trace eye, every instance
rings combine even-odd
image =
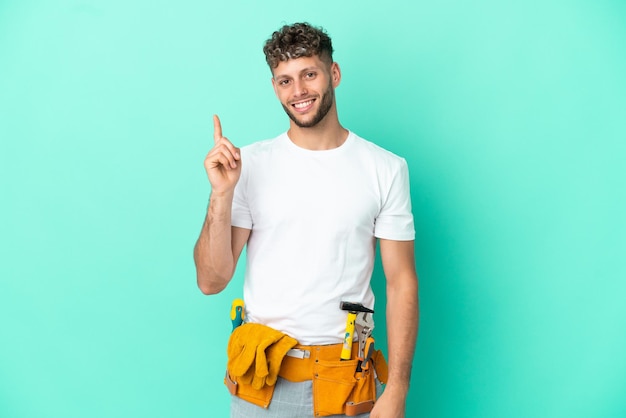
[[[305,74],[305,78],[310,79],[311,79],[315,78],[316,74],[315,72],[309,72]]]
[[[285,86],[289,84],[289,79],[282,79],[278,81],[278,84],[281,86]]]

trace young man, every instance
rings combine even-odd
[[[331,40],[323,30],[301,22],[274,31],[264,48],[276,95],[290,119],[289,130],[275,139],[263,141],[239,149],[223,135],[219,118],[214,115],[214,143],[204,162],[212,190],[206,218],[194,251],[198,285],[204,294],[215,294],[227,287],[244,246],[248,245],[244,292],[246,324],[236,329],[230,339],[227,383],[233,395],[231,417],[274,417],[353,416],[377,418],[404,418],[418,323],[417,278],[414,259],[414,232],[406,161],[343,128],[338,119],[334,91],[342,80],[339,65],[333,61]],[[348,312],[339,308],[342,301],[355,302],[373,310],[374,298],[370,285],[377,239],[387,283],[388,377],[383,356],[374,357],[372,369],[358,359],[357,342],[345,361],[341,360]],[[385,391],[376,399],[374,386],[374,376],[386,381]]]

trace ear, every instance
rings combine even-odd
[[[276,82],[273,76],[271,79],[272,86],[274,90],[276,96],[278,97],[278,94]]]
[[[337,62],[333,62],[330,69],[331,77],[333,88],[335,88],[340,84],[341,78],[341,71],[339,66]]]

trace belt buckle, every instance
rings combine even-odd
[[[286,354],[287,356],[300,359],[306,359],[310,358],[311,354],[309,350],[295,348],[291,348]]]

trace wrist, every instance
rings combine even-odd
[[[234,188],[232,189],[223,189],[225,190],[213,188],[212,187],[209,200],[212,202],[212,201],[217,200],[232,200],[232,199],[234,195]]]
[[[409,389],[409,383],[404,381],[396,381],[390,378],[385,387],[385,392],[390,392],[397,396],[406,397],[408,393]]]
[[[209,202],[207,210],[207,219],[208,223],[221,222],[226,222],[230,227],[230,219],[232,207],[232,204],[234,193],[233,191],[228,191],[212,190],[209,198]]]

